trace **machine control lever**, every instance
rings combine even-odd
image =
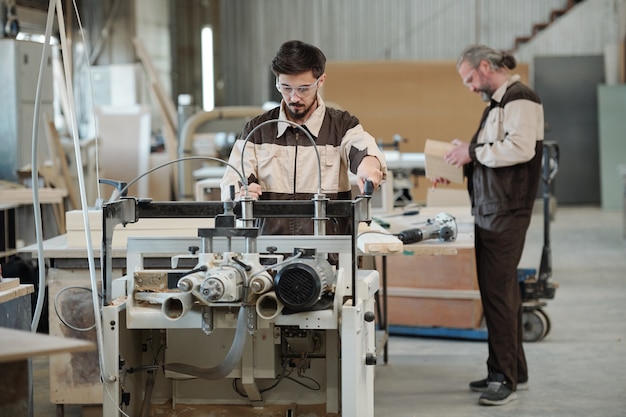
[[[246,273],[247,272],[251,271],[252,267],[250,265],[246,264],[237,258],[235,257],[230,258],[236,263],[245,269]]]
[[[102,184],[105,184],[113,186],[117,192],[118,194],[119,192],[122,197],[126,197],[128,192],[127,185],[128,185],[126,182],[107,179],[99,179],[98,182]],[[115,192],[112,197],[112,198],[115,197]]]
[[[365,196],[370,196],[373,194],[374,190],[374,186],[372,181],[368,179],[369,180],[365,180],[364,184],[363,193]]]
[[[364,197],[367,199],[366,210],[364,222],[369,225],[372,221],[371,210],[371,198],[374,191],[374,186],[371,180],[368,179],[364,181],[363,189],[363,193],[362,197]]]

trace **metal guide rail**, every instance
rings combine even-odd
[[[112,259],[111,252],[112,238],[115,226],[138,222],[141,218],[161,218],[165,219],[182,218],[213,218],[224,214],[229,203],[232,205],[232,211],[237,218],[242,218],[242,205],[236,202],[172,202],[159,202],[131,197],[124,197],[119,200],[104,204],[102,210],[102,254],[103,294],[105,305],[111,304]],[[352,298],[355,299],[357,292],[356,275],[358,259],[357,241],[358,223],[370,221],[369,197],[358,197],[354,200],[333,200],[325,201],[326,208],[325,212],[328,217],[344,218],[351,224],[352,252]],[[311,201],[253,201],[254,218],[312,218],[316,215],[315,204]]]

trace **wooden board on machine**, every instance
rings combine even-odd
[[[112,247],[126,247],[128,237],[135,236],[146,236],[160,237],[164,236],[181,237],[197,237],[198,228],[208,228],[214,226],[214,218],[188,218],[172,219],[146,218],[134,223],[130,223],[125,226],[119,224],[114,228]],[[74,210],[66,212],[67,248],[86,248],[85,229],[82,210]],[[102,212],[98,210],[89,210],[88,213],[92,244],[97,247],[101,246],[102,232]]]

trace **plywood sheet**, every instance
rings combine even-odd
[[[451,140],[456,137],[463,138],[470,138],[478,124],[484,104],[478,97],[471,94],[462,84],[454,61],[407,61],[399,62],[383,61],[341,62],[335,61],[327,63],[326,70],[327,76],[322,92],[323,98],[337,103],[343,108],[358,117],[365,129],[382,142],[391,142],[394,134],[398,134],[407,140],[400,144],[400,150],[406,152],[422,152],[426,138],[437,138],[441,140]]]

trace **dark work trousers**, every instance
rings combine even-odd
[[[525,382],[529,378],[525,354],[523,349],[522,302],[517,275],[517,270],[523,250],[526,233],[530,222],[531,210],[519,210],[512,212],[501,213],[483,216],[475,215],[475,245],[478,281],[488,334],[488,345],[489,353],[487,365],[490,374],[497,373],[502,374],[511,388],[515,390],[518,382]]]

